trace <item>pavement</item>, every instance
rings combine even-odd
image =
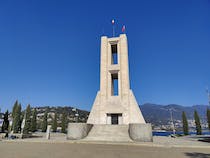
[[[94,140],[92,141],[84,139],[82,140],[68,140],[66,139],[66,135],[61,133],[51,133],[50,138],[50,140],[47,140],[45,136],[45,133],[35,133],[33,138],[21,139],[8,140],[4,140],[2,141],[11,142],[30,142],[49,143],[66,143],[73,144],[71,143],[90,144],[109,144],[137,146],[141,146],[160,147],[165,147],[167,148],[172,147],[183,148],[181,147],[194,148],[209,148],[210,151],[210,142],[201,141],[197,141],[202,138],[203,140],[203,136],[193,136],[179,137],[175,138],[162,136],[154,136],[153,138],[153,142],[144,142],[124,141],[120,142],[104,141],[98,141]],[[210,138],[210,136],[205,136],[206,138]]]
[[[33,138],[24,139],[6,140],[0,140],[0,157],[7,158],[35,158],[39,157],[50,158],[60,158],[64,157],[83,158],[83,157],[88,158],[128,158],[168,158],[210,158],[210,142],[197,141],[202,137],[200,136],[192,136],[172,138],[170,137],[156,136],[153,138],[153,142],[121,142],[99,141],[76,141],[66,140],[66,135],[59,133],[51,133],[51,139],[49,140],[45,139],[45,133],[36,133]],[[206,136],[208,139],[210,136]]]
[[[210,158],[210,148],[189,148],[185,147],[181,148],[171,147],[158,147],[146,146],[132,145],[108,144],[74,143],[64,143],[60,142],[60,143],[33,142],[29,142],[7,141],[6,142],[0,141],[0,157],[5,158],[36,158],[40,157],[49,158],[64,158],[68,157],[77,158],[170,158]]]

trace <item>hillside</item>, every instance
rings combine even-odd
[[[140,108],[144,117],[146,121],[153,124],[153,126],[159,127],[162,125],[170,127],[171,123],[170,113],[170,109],[172,109],[173,118],[175,123],[180,127],[181,125],[181,117],[182,111],[185,111],[188,119],[189,125],[194,126],[194,117],[193,119],[194,110],[197,110],[200,116],[202,122],[205,123],[206,119],[206,112],[207,106],[205,105],[197,105],[188,107],[174,104],[166,105],[161,105],[146,103],[147,104],[140,105]],[[37,111],[37,115],[38,127],[41,127],[41,123],[44,115],[44,113],[47,109],[48,113],[48,123],[51,124],[54,116],[54,113],[57,112],[58,118],[58,122],[60,125],[61,121],[62,113],[66,113],[67,115],[68,122],[86,122],[89,114],[89,111],[78,109],[74,110],[76,109],[74,107],[66,106],[65,107],[59,106],[51,106],[53,107],[45,106],[41,107],[40,105],[40,107],[36,107]],[[11,113],[10,116],[11,118]]]
[[[172,112],[174,120],[179,120],[183,119],[181,117],[182,111],[185,111],[187,116],[188,121],[189,120],[193,120],[194,118],[193,119],[194,110],[197,110],[199,114],[201,119],[204,120],[206,119],[206,113],[207,105],[197,105],[188,107],[174,104],[166,105],[160,105],[147,103],[147,104],[140,105],[140,108],[146,121],[156,125],[159,124],[167,124],[167,123],[170,119],[170,113],[169,109],[172,109]]]

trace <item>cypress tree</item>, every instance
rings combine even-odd
[[[8,114],[8,110],[7,110],[4,115],[4,118],[2,126],[2,132],[8,132],[9,125]]]
[[[11,130],[13,130],[14,122],[16,122],[15,117],[16,109],[18,106],[18,101],[16,100],[13,106],[12,113],[12,125]]]
[[[202,133],[201,125],[199,116],[196,110],[194,112],[194,116],[196,127],[196,133],[197,135],[201,135]]]
[[[23,131],[24,134],[28,134],[30,132],[31,126],[31,111],[30,104],[29,104],[26,109],[25,120],[25,125]]]
[[[21,131],[21,125],[23,120],[24,114],[24,112],[21,112],[22,107],[20,103],[19,105],[20,111],[19,113],[20,117],[19,121],[18,126],[19,131]]]
[[[47,120],[48,110],[46,110],[44,114],[42,125],[42,132],[46,132],[48,123],[47,124]]]
[[[23,111],[21,112],[20,123],[20,129],[21,131],[23,121],[25,116],[25,111]]]
[[[12,112],[12,117],[14,120],[16,108],[18,107],[18,101],[16,100],[13,107]]]
[[[57,130],[57,113],[55,111],[54,120],[53,118],[52,128],[53,132],[56,132]]]
[[[13,115],[14,117],[13,122],[13,124],[12,128],[14,133],[18,133],[20,131],[21,127],[21,104],[17,105],[17,107],[15,109],[15,111]]]
[[[34,132],[37,130],[37,113],[36,108],[34,108],[32,116],[31,127],[31,131]]]
[[[67,121],[67,116],[65,112],[62,114],[61,125],[61,131],[62,133],[66,133]]]
[[[210,109],[207,108],[207,118],[208,128],[210,131]]]
[[[182,119],[183,127],[183,131],[184,135],[188,135],[189,134],[188,123],[186,115],[184,111],[182,113]]]

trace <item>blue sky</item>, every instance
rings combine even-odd
[[[110,37],[112,32],[111,19],[116,19],[116,35],[120,34],[122,25],[125,24],[129,45],[130,75],[131,85],[139,104],[148,103],[167,104],[174,103],[189,106],[197,104],[208,104],[205,87],[210,84],[210,1],[206,0],[180,0],[172,1],[164,0],[112,1],[78,1],[61,0],[63,1],[48,0],[24,1],[0,0],[0,106],[3,111],[12,107],[17,98],[25,108],[29,102],[32,106],[57,105],[66,105],[75,106],[79,108],[90,110],[99,87],[100,36],[104,34]]]

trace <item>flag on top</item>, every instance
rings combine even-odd
[[[115,22],[113,18],[112,20],[112,24],[116,23]]]
[[[125,25],[123,25],[122,30],[123,33],[125,33]]]

